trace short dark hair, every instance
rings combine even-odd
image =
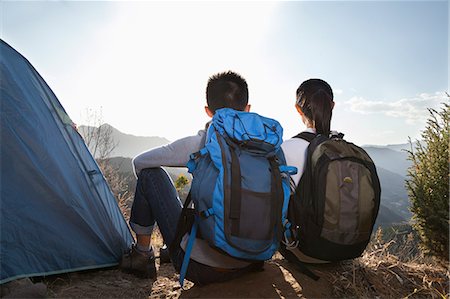
[[[236,110],[243,111],[248,103],[248,86],[246,80],[238,74],[231,71],[217,73],[209,78],[206,90],[206,94],[207,104],[209,108],[213,113],[220,108],[231,108]]]

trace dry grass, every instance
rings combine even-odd
[[[416,250],[417,244],[411,234],[405,235],[399,235],[387,242],[382,242],[380,230],[374,240],[361,258],[342,263],[340,268],[329,273],[328,276],[334,288],[333,292],[337,297],[378,298],[449,298],[449,283],[450,273],[447,265],[435,259],[423,256]]]

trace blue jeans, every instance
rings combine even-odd
[[[177,225],[182,209],[182,205],[172,181],[166,171],[161,168],[149,168],[141,171],[138,178],[135,195],[131,211],[130,224],[134,232],[139,235],[150,235],[152,232],[152,226],[157,223],[166,244],[170,245],[175,238]],[[244,274],[261,268],[261,264],[252,264],[247,267],[233,271],[214,268],[197,262],[191,259],[187,271],[186,278],[198,285],[203,285],[214,282],[224,281],[239,277]],[[184,258],[184,252],[180,246],[170,249],[169,245],[169,252],[170,258],[177,272],[179,272]]]

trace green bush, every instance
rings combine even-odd
[[[189,180],[182,174],[180,175],[179,175],[175,182],[175,186],[177,191],[179,192],[184,189],[185,186],[189,184]]]
[[[406,183],[411,203],[411,210],[413,214],[413,226],[420,236],[421,247],[425,252],[449,260],[449,115],[450,117],[449,105],[444,103],[440,111],[429,109],[430,115],[425,129],[422,133],[422,142],[417,141],[413,147],[410,139],[411,149],[408,153],[412,164],[408,171],[408,177]]]

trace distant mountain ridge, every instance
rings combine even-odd
[[[104,124],[99,127],[110,129],[111,131],[111,136],[117,145],[110,155],[112,157],[125,157],[132,158],[144,151],[167,144],[171,141],[163,137],[151,136],[152,137],[137,136],[123,133],[115,128],[108,124]],[[88,130],[96,129],[98,128],[86,126],[79,126],[78,130],[85,139],[84,132],[88,132]]]
[[[410,150],[410,146],[409,143],[405,143],[403,144],[397,144],[379,145],[372,145],[370,144],[366,145],[362,145],[363,148],[379,148],[384,149],[382,148],[398,151]]]
[[[408,159],[408,153],[404,151],[398,151],[387,148],[381,147],[363,147],[372,159],[377,167],[383,168],[399,175],[405,178],[407,174],[407,170],[411,165],[411,163]]]
[[[385,148],[390,149],[395,151],[404,152],[411,150],[411,144],[409,143],[404,143],[402,144],[398,144],[378,145],[364,145],[361,147],[368,148],[372,147],[375,148]],[[412,145],[414,149],[415,147],[417,142],[419,142],[422,146],[426,146],[426,142],[422,141],[419,141],[415,140],[417,141],[412,141]]]

